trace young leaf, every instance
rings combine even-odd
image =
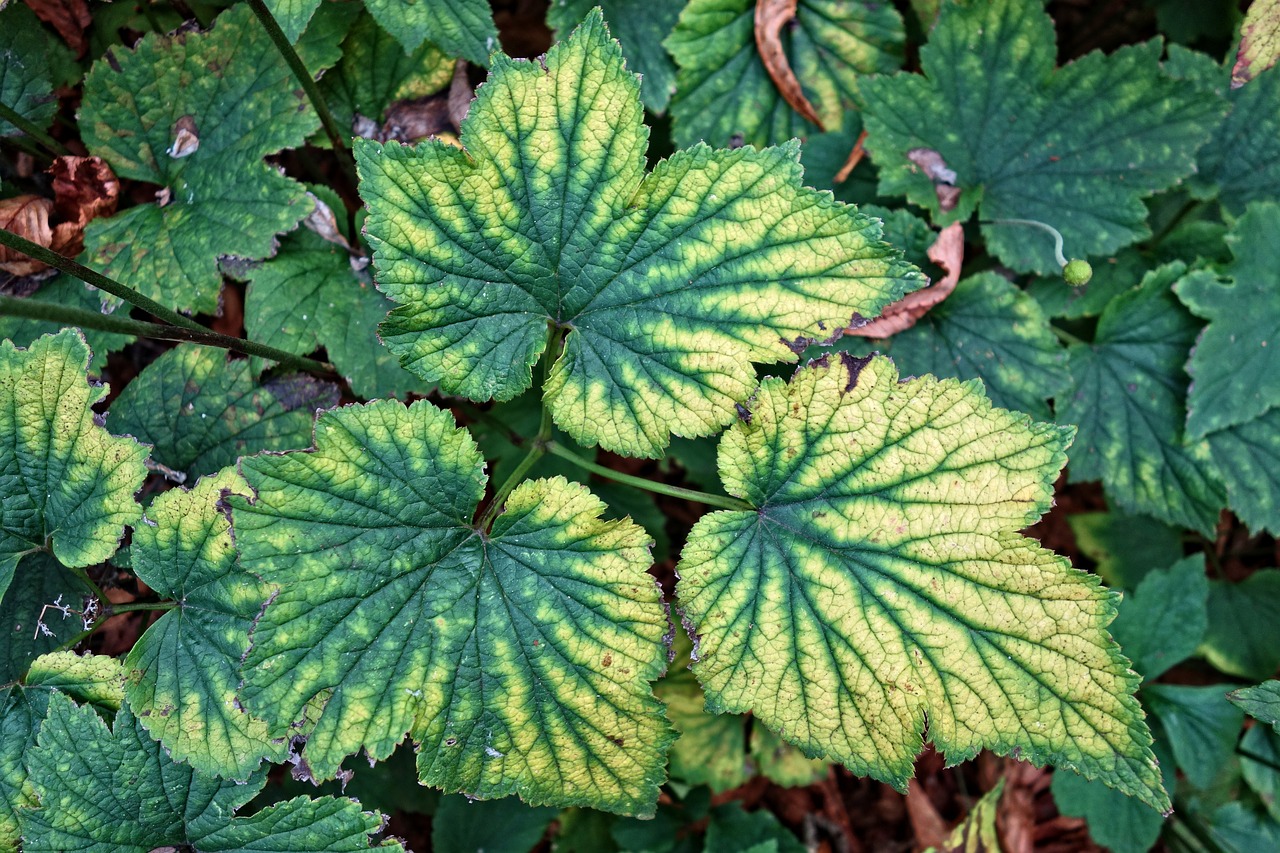
[[[414,149],[357,140],[356,151],[379,285],[398,305],[381,328],[381,335],[405,366],[449,392],[478,400],[513,398],[531,385],[531,368],[545,344],[548,323],[569,333],[543,393],[557,423],[579,442],[633,455],[658,456],[672,435],[711,435],[733,418],[734,406],[749,395],[756,379],[751,362],[793,361],[811,337],[828,337],[860,315],[870,316],[924,280],[880,239],[879,225],[823,194],[801,187],[796,146],[718,152],[702,146],[678,153],[644,176],[646,136],[636,78],[624,69],[621,51],[594,10],[570,38],[551,49],[541,65],[498,56],[463,125],[462,150],[431,140]]]
[[[1254,718],[1269,724],[1280,734],[1280,681],[1269,680],[1255,687],[1241,688],[1226,694],[1229,700]]]
[[[1276,271],[1280,266],[1280,249],[1274,237],[1280,230],[1280,204],[1269,202],[1252,205],[1226,237],[1235,259],[1221,278],[1208,271],[1194,271],[1174,286],[1179,298],[1194,314],[1209,320],[1186,366],[1193,380],[1188,396],[1187,432],[1194,439],[1215,431],[1251,421],[1280,403],[1280,287],[1276,287]]]
[[[1077,424],[1079,431],[1070,469],[1072,482],[1101,479],[1114,503],[1128,512],[1145,514],[1211,535],[1226,497],[1204,441],[1185,443],[1182,428],[1187,380],[1183,365],[1200,327],[1169,290],[1185,268],[1173,262],[1149,273],[1138,288],[1116,298],[1101,315],[1093,344],[1075,344],[1068,349],[1072,388],[1062,399],[1057,415],[1059,423]]]
[[[1134,668],[1149,684],[1172,667],[1194,654],[1208,629],[1207,599],[1210,591],[1202,553],[1183,558],[1167,569],[1151,572],[1121,604],[1117,618],[1111,626],[1111,632],[1132,662]]]
[[[19,559],[27,553],[48,549],[64,566],[81,567],[104,561],[116,551],[125,526],[134,524],[143,513],[133,497],[145,478],[147,450],[131,439],[112,436],[96,422],[91,406],[107,395],[106,386],[91,386],[85,376],[91,353],[79,332],[69,329],[52,336],[42,336],[24,351],[8,340],[0,341],[0,596],[8,587]]]
[[[301,375],[285,377],[259,386],[252,380],[248,359],[230,360],[221,350],[184,343],[158,357],[129,384],[112,405],[107,422],[111,429],[152,445],[155,460],[193,478],[218,471],[242,456],[264,451],[308,447],[315,410],[333,406],[339,401],[335,386]]]
[[[559,0],[548,5],[547,24],[560,37],[564,36],[588,14],[593,7],[600,6],[607,24],[622,45],[629,69],[641,76],[641,99],[646,107],[656,113],[664,113],[676,88],[676,67],[662,42],[671,33],[684,6],[684,0],[654,0],[640,4],[633,0]]]
[[[19,835],[18,809],[37,806],[35,792],[28,780],[26,755],[35,746],[39,728],[47,712],[49,696],[57,690],[112,713],[119,709],[123,701],[124,672],[118,659],[101,655],[79,656],[72,652],[57,652],[35,659],[23,683],[0,690],[0,845],[13,850],[18,849]]]
[[[377,325],[395,305],[374,289],[367,273],[359,274],[352,269],[347,251],[304,228],[283,239],[277,257],[245,272],[250,283],[246,296],[245,322],[248,338],[304,356],[324,346],[330,359],[349,381],[354,392],[367,398],[404,395],[408,391],[426,391],[424,383],[404,369],[376,337]]]
[[[715,146],[742,145],[763,146],[816,135],[820,129],[802,117],[783,98],[761,59],[754,33],[755,0],[694,0],[686,6],[665,45],[679,66],[672,108],[674,140],[681,148],[703,141]],[[845,129],[846,118],[856,116],[853,94],[859,74],[894,71],[902,64],[905,36],[902,19],[889,3],[849,3],[838,0],[803,0],[796,4],[794,23],[784,28],[781,38],[786,58],[805,95],[828,131]],[[856,126],[846,141],[846,153],[858,131]]]
[[[240,681],[240,667],[254,623],[273,590],[255,576],[237,567],[229,520],[217,505],[224,491],[248,492],[248,485],[230,467],[216,475],[203,477],[192,490],[176,489],[160,495],[146,512],[151,523],[137,526],[132,537],[132,567],[137,576],[159,595],[177,601],[178,607],[150,626],[129,652],[127,696],[143,727],[164,745],[171,757],[203,773],[244,780],[266,757],[281,762],[288,754],[288,738],[270,740],[265,724],[240,710],[235,694]]]
[[[1138,681],[1104,629],[1115,615],[1114,597],[1089,576],[1017,533],[1046,511],[1072,431],[991,407],[977,385],[927,377],[899,384],[897,371],[885,357],[860,361],[847,356],[802,368],[790,382],[766,378],[744,416],[721,440],[720,468],[727,490],[758,508],[750,512],[713,512],[694,526],[678,568],[677,597],[698,641],[695,668],[714,712],[748,711],[812,755],[821,755],[906,789],[927,715],[929,739],[952,761],[965,760],[983,748],[1071,768],[1133,795],[1161,811],[1168,809],[1142,712],[1132,695]]]
[[[362,811],[354,800],[333,798],[299,798],[271,806],[248,817],[231,816],[263,787],[266,773],[257,774],[247,783],[216,779],[172,762],[163,748],[149,738],[127,705],[119,711],[111,728],[88,706],[80,707],[64,695],[56,693],[49,698],[48,714],[40,730],[36,748],[27,754],[30,778],[41,807],[18,811],[25,851],[29,853],[54,853],[72,849],[89,853],[180,847],[211,853],[265,849],[285,853],[354,853],[371,848],[371,835],[381,829],[382,816]],[[377,844],[378,849],[404,851],[396,842]]]
[[[301,185],[262,161],[264,157],[301,144],[320,124],[304,92],[248,5],[240,4],[222,13],[208,33],[145,36],[132,51],[113,50],[110,61],[97,62],[86,77],[79,124],[89,150],[108,161],[118,175],[163,186],[161,203],[135,206],[109,219],[94,220],[85,231],[88,264],[162,303],[185,311],[214,313],[221,281],[217,258],[223,254],[257,259],[274,253],[276,233],[292,229],[312,208]],[[314,73],[338,61],[342,29],[325,25],[318,15],[311,25],[317,37],[304,36],[298,51]]]
[[[937,223],[966,218],[978,207],[984,220],[1013,218],[1043,221],[1061,232],[1070,251],[1078,257],[1107,254],[1149,234],[1143,197],[1171,186],[1194,171],[1196,153],[1226,110],[1220,97],[1162,73],[1160,41],[1122,48],[1107,57],[1096,51],[1056,71],[1053,23],[1040,0],[962,0],[944,5],[920,58],[924,75],[901,74],[858,81],[868,135],[867,148],[881,168],[881,193],[900,194],[933,211]],[[984,224],[988,247],[1002,262],[1019,271],[1058,273],[1052,238],[1036,229],[1013,225]],[[935,177],[963,190],[953,212],[940,204]],[[940,159],[941,169],[921,169],[921,151]]]
[[[946,378],[981,378],[994,405],[1030,413],[1033,417],[1048,419],[1051,415],[1046,400],[1060,395],[1070,381],[1065,366],[1065,353],[1052,334],[1047,318],[1036,302],[1006,279],[994,273],[982,273],[960,281],[952,294],[922,317],[916,325],[894,336],[882,347],[906,373],[918,375],[929,373]]]
[[[490,54],[498,48],[498,34],[488,0],[365,0],[366,7],[382,27],[400,41],[406,52],[413,52],[427,39],[451,56],[459,56],[474,64],[485,66],[489,64]]]
[[[281,589],[258,622],[245,666],[242,698],[249,711],[270,721],[273,735],[284,735],[316,696],[321,707],[302,756],[316,779],[334,776],[344,757],[363,747],[372,758],[385,758],[408,732],[419,744],[419,774],[425,783],[487,799],[517,794],[531,804],[580,804],[620,812],[652,814],[671,736],[649,685],[663,670],[667,621],[655,582],[647,574],[649,537],[630,521],[601,521],[602,504],[584,488],[561,479],[526,481],[513,492],[487,535],[471,524],[485,485],[481,457],[469,436],[447,414],[422,400],[406,408],[393,400],[329,411],[317,419],[314,452],[245,458],[240,467],[258,497],[253,502],[230,496],[241,566]]]

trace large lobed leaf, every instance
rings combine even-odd
[[[929,738],[952,761],[965,760],[983,748],[1067,767],[1138,797],[1161,812],[1169,808],[1141,710],[1133,696],[1138,681],[1105,629],[1115,614],[1114,597],[1094,579],[1016,532],[1044,513],[1072,431],[991,407],[976,384],[927,377],[899,384],[896,368],[883,356],[861,361],[846,355],[800,369],[790,383],[766,378],[744,416],[721,440],[719,465],[726,488],[756,508],[706,515],[692,530],[679,566],[677,592],[686,621],[698,639],[696,671],[714,711],[748,711],[804,749],[905,789],[927,720]]]
[[[1083,256],[1109,253],[1149,234],[1143,197],[1172,186],[1195,170],[1196,153],[1225,113],[1225,104],[1217,95],[1166,75],[1159,66],[1162,49],[1158,41],[1123,48],[1108,56],[1096,51],[1056,71],[1053,23],[1040,0],[959,0],[945,4],[921,54],[922,75],[903,74],[859,80],[870,152],[881,169],[881,192],[901,195],[933,211],[936,220],[966,219],[978,208],[984,220],[1013,218],[1039,220],[1060,230],[1069,252]],[[1007,265],[1021,271],[1057,272],[1051,236],[1024,225],[983,224],[989,250]],[[918,167],[920,149],[939,155],[962,193],[955,211],[942,209],[930,170]]]
[[[249,711],[268,720],[272,735],[285,736],[313,699],[319,700],[303,759],[316,779],[334,776],[344,757],[362,748],[375,760],[387,757],[408,732],[420,745],[417,764],[423,783],[488,799],[516,793],[532,804],[586,805],[626,813],[652,813],[671,735],[649,685],[664,669],[667,620],[657,586],[648,574],[650,538],[633,522],[601,520],[604,505],[583,487],[560,479],[527,481],[516,488],[487,534],[471,524],[485,485],[481,458],[472,439],[431,403],[382,401],[328,412],[317,419],[314,452],[247,458],[240,465],[257,498],[229,497],[241,565],[280,589],[257,623],[245,665],[242,699]]]
[[[95,220],[86,231],[86,250],[91,265],[164,304],[186,311],[214,313],[221,283],[217,258],[224,254],[258,259],[273,253],[275,234],[292,229],[313,208],[301,185],[264,163],[262,157],[302,144],[320,123],[293,74],[246,3],[224,11],[207,33],[145,36],[132,51],[113,51],[109,60],[97,62],[86,77],[79,124],[87,146],[121,176],[160,185],[168,203],[138,205],[108,219]],[[336,11],[316,17],[298,47],[310,70],[319,71],[337,61],[345,17]],[[198,148],[186,154],[178,142],[184,129],[198,138]]]
[[[68,330],[38,338],[27,350],[19,349],[9,340],[0,341],[0,596],[8,587],[19,559],[27,553],[48,549],[62,564],[82,568],[105,560],[116,552],[125,527],[141,518],[141,508],[133,498],[146,476],[146,449],[130,438],[113,437],[96,422],[91,406],[107,395],[106,386],[91,386],[85,376],[91,354],[80,332]]]
[[[811,337],[826,338],[923,283],[923,277],[881,241],[879,225],[820,192],[802,188],[797,146],[717,152],[701,145],[674,155],[645,176],[646,135],[635,76],[625,69],[620,48],[594,10],[573,35],[550,50],[540,65],[496,55],[489,80],[479,90],[461,132],[465,151],[431,140],[414,148],[357,140],[356,151],[379,285],[398,305],[381,328],[381,336],[407,367],[449,392],[478,400],[513,398],[531,385],[531,367],[544,348],[549,325],[568,336],[543,392],[556,422],[581,443],[636,455],[658,456],[672,435],[707,436],[725,425],[756,384],[752,362],[792,361]]]

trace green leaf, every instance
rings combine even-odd
[[[1215,431],[1248,422],[1280,404],[1280,288],[1275,287],[1275,272],[1280,263],[1280,249],[1273,240],[1280,227],[1280,204],[1270,203],[1252,205],[1227,236],[1235,260],[1224,272],[1224,279],[1206,271],[1192,272],[1174,287],[1180,299],[1193,313],[1208,320],[1186,367],[1193,380],[1188,396],[1187,430],[1192,439]]]
[[[160,596],[177,602],[176,610],[166,613],[139,638],[126,658],[128,700],[152,738],[159,739],[174,760],[186,763],[203,773],[237,779],[246,779],[265,757],[282,762],[288,755],[288,738],[272,742],[262,721],[253,719],[241,709],[235,695],[240,681],[240,667],[254,623],[273,589],[236,565],[229,520],[217,504],[226,491],[248,492],[248,485],[231,468],[201,479],[191,491],[175,489],[158,496],[146,513],[150,523],[134,529],[132,552],[134,573]]]
[[[42,129],[47,129],[57,107],[57,98],[53,91],[55,86],[70,81],[66,79],[75,68],[71,54],[63,43],[46,30],[31,9],[20,3],[10,3],[0,14],[0,102]],[[13,136],[23,133],[17,128],[0,118],[0,136]]]
[[[39,290],[25,298],[33,301],[99,312],[104,294],[67,275],[59,275],[40,286]],[[18,344],[28,344],[44,334],[57,334],[66,324],[9,316],[0,316],[0,338],[7,338]],[[132,336],[81,328],[81,332],[93,353],[88,372],[98,376],[106,365],[108,353],[119,351],[136,339]]]
[[[1204,640],[1204,654],[1215,667],[1228,674],[1258,680],[1272,676],[1280,665],[1280,570],[1257,571],[1240,583],[1213,581],[1210,585],[1209,610],[1209,629]]]
[[[0,640],[0,683],[12,683],[25,676],[33,660],[40,655],[51,652],[83,630],[81,617],[86,597],[93,595],[93,589],[87,582],[47,553],[37,552],[27,556],[19,563],[12,582],[0,602],[0,625],[6,632]]]
[[[1143,696],[1150,713],[1160,720],[1179,767],[1191,784],[1199,789],[1208,787],[1234,751],[1243,721],[1243,713],[1224,699],[1229,687],[1225,685],[1195,687],[1153,683],[1144,687]]]
[[[998,853],[1002,849],[996,824],[1000,800],[1004,790],[1005,781],[1003,778],[977,801],[961,823],[957,825],[943,844],[942,853]],[[936,853],[935,848],[930,848],[926,853]],[[1074,774],[1071,778],[1080,779]],[[1143,810],[1149,815],[1150,810]]]
[[[1179,560],[1183,553],[1180,530],[1150,518],[1113,512],[1071,514],[1067,518],[1080,550],[1097,563],[1095,570],[1111,587],[1130,589],[1136,588],[1144,577],[1153,569],[1170,565]]]
[[[771,730],[763,726],[753,726],[751,733],[750,744],[751,754],[759,774],[784,787],[803,787],[814,783],[827,776],[830,767],[826,762],[809,758],[797,747],[786,742]]]
[[[87,264],[162,303],[189,312],[215,313],[221,281],[217,257],[225,255],[259,259],[275,252],[275,234],[292,229],[312,208],[302,186],[262,161],[264,157],[301,144],[320,124],[288,66],[248,6],[242,3],[222,13],[208,33],[145,36],[133,50],[113,49],[110,60],[97,61],[85,80],[80,129],[91,152],[107,160],[119,176],[161,185],[167,203],[138,205],[110,218],[92,221],[85,233]],[[320,34],[303,38],[298,48],[309,69],[317,73],[338,60],[341,28],[325,25],[323,13],[311,24]],[[179,122],[191,122],[199,148],[181,157]]]
[[[1044,420],[1052,417],[1046,399],[1059,396],[1071,380],[1065,368],[1065,354],[1051,330],[1046,316],[1033,299],[1001,276],[990,272],[963,279],[947,299],[929,310],[913,327],[896,335],[881,348],[909,375],[931,373],[943,378],[982,379],[994,405],[1026,412]]]
[[[1064,816],[1085,818],[1091,839],[1115,853],[1149,853],[1160,834],[1165,819],[1139,802],[1097,782],[1085,779],[1073,773],[1054,772],[1051,784],[1052,795],[1058,809]],[[1177,780],[1174,758],[1163,739],[1158,738],[1153,745],[1166,785],[1170,786]]]
[[[937,223],[967,218],[977,208],[985,221],[1014,218],[1046,222],[1062,233],[1068,253],[1078,257],[1106,255],[1149,234],[1143,197],[1170,187],[1194,171],[1196,151],[1221,119],[1225,106],[1219,97],[1163,73],[1158,65],[1163,48],[1159,41],[1123,47],[1108,56],[1095,51],[1057,70],[1053,23],[1040,0],[963,0],[945,4],[920,56],[924,75],[905,74],[859,80],[869,150],[881,170],[881,193],[903,195],[932,211]],[[1057,273],[1052,237],[1038,229],[1017,225],[983,224],[988,250],[1014,270]],[[942,210],[930,169],[918,167],[919,148],[940,156],[962,193],[954,212]]]
[[[1080,428],[1069,471],[1073,482],[1101,479],[1111,500],[1124,511],[1149,515],[1211,536],[1226,498],[1204,441],[1185,443],[1182,428],[1187,380],[1182,366],[1200,328],[1172,294],[1170,287],[1183,274],[1183,264],[1173,262],[1149,273],[1137,289],[1115,298],[1100,318],[1093,344],[1073,344],[1069,349],[1069,368],[1074,386],[1063,398],[1056,414],[1060,423],[1074,423]]]
[[[287,376],[260,386],[253,381],[247,359],[228,360],[225,351],[184,343],[160,356],[143,370],[115,400],[107,420],[110,428],[152,445],[155,459],[171,469],[186,472],[192,478],[219,471],[242,456],[266,451],[308,447],[314,411],[335,405],[339,399],[335,387],[304,375]]]
[[[145,478],[147,450],[131,439],[114,437],[96,423],[92,406],[107,396],[106,386],[91,386],[85,375],[91,355],[83,337],[75,330],[65,330],[57,335],[40,337],[26,350],[18,348],[9,340],[0,341],[0,596],[8,588],[16,566],[22,555],[48,549],[64,566],[81,567],[104,561],[116,551],[125,526],[136,523],[143,513],[133,497]]]
[[[1254,726],[1244,733],[1240,740],[1241,772],[1245,781],[1264,803],[1273,820],[1280,821],[1280,770],[1280,736],[1272,729],[1260,726]]]
[[[264,3],[291,43],[296,43],[310,21],[316,10],[320,6],[321,0],[264,0]]]
[[[1254,687],[1240,688],[1227,694],[1228,699],[1251,716],[1263,722],[1268,723],[1280,734],[1280,681],[1269,680]]]
[[[356,394],[365,397],[402,396],[409,391],[427,391],[420,379],[407,372],[375,336],[377,325],[395,305],[375,290],[367,274],[354,272],[347,251],[306,228],[302,228],[283,240],[277,257],[245,272],[250,283],[246,295],[245,324],[249,339],[305,356],[324,346],[332,363],[344,374]]]
[[[490,54],[498,48],[498,34],[488,0],[365,0],[365,5],[380,25],[400,41],[407,53],[415,51],[425,40],[429,40],[450,56],[459,56],[474,64],[485,66],[489,64]]]
[[[755,850],[759,844],[769,844],[768,850],[778,853],[805,853],[806,847],[766,809],[747,813],[739,802],[731,802],[712,808],[708,822],[704,853],[741,853],[748,850]]]
[[[1232,802],[1214,811],[1209,828],[1213,840],[1228,851],[1243,853],[1269,853],[1280,847],[1280,823],[1273,819],[1265,812],[1241,802]]]
[[[1211,434],[1207,438],[1219,475],[1226,484],[1229,507],[1254,531],[1269,530],[1273,533],[1280,533],[1280,405],[1255,419]]]
[[[319,853],[368,850],[383,821],[379,814],[362,812],[356,801],[333,798],[311,800],[300,798],[276,804],[249,817],[231,816],[263,786],[266,774],[260,773],[244,784],[199,774],[170,760],[164,750],[149,738],[126,704],[110,729],[90,706],[79,707],[63,694],[53,694],[38,739],[38,746],[27,754],[31,780],[41,808],[18,812],[26,852],[75,850],[96,853],[184,846],[204,852],[269,850],[284,853]],[[403,850],[398,843],[383,843],[378,849]]]
[[[1049,316],[1074,319],[1099,316],[1115,297],[1134,288],[1151,266],[1151,262],[1136,250],[1123,250],[1113,258],[1101,260],[1094,264],[1094,275],[1087,285],[1073,288],[1065,283],[1059,270],[1051,275],[1034,279],[1027,289]]]
[[[900,384],[892,363],[883,357],[860,361],[847,356],[801,369],[790,383],[765,379],[745,415],[721,440],[719,464],[726,488],[758,509],[705,515],[692,530],[678,569],[680,607],[697,636],[695,672],[706,689],[710,711],[748,711],[812,755],[821,755],[905,789],[927,715],[929,738],[953,763],[986,749],[1069,767],[1132,794],[1161,811],[1168,809],[1141,710],[1132,694],[1138,681],[1104,629],[1114,615],[1114,597],[1086,574],[1017,533],[1046,511],[1072,431],[991,407],[976,384],[925,377]]]
[[[857,315],[870,316],[924,280],[884,243],[876,223],[822,194],[801,187],[796,145],[724,152],[700,146],[676,154],[644,176],[646,136],[635,76],[625,70],[620,49],[594,11],[573,35],[550,50],[543,65],[498,56],[463,125],[463,151],[432,140],[413,148],[355,141],[379,287],[399,304],[380,329],[382,337],[408,368],[449,392],[477,400],[513,398],[531,385],[531,367],[543,349],[549,323],[568,337],[543,392],[556,422],[579,442],[633,455],[658,456],[672,433],[689,437],[712,434],[729,422],[756,382],[751,362],[793,361],[811,337],[827,338]]]
[[[527,853],[535,847],[552,819],[558,814],[556,809],[527,806],[514,797],[488,801],[471,801],[460,795],[442,797],[432,821],[431,845],[433,853]]]
[[[1123,601],[1111,632],[1135,668],[1149,684],[1170,668],[1194,654],[1208,629],[1207,603],[1209,592],[1203,554],[1196,554],[1180,560],[1167,569],[1148,573],[1134,592]]]
[[[320,80],[320,89],[340,127],[354,129],[353,120],[360,115],[382,125],[387,107],[398,100],[420,98],[436,93],[449,84],[455,65],[454,60],[429,41],[409,53],[366,12],[358,17],[343,43],[343,57],[336,67]]]
[[[604,506],[583,487],[558,479],[527,481],[514,490],[488,535],[471,526],[485,483],[475,442],[444,412],[421,400],[406,408],[393,400],[329,411],[316,420],[315,452],[245,458],[240,465],[257,499],[229,498],[241,566],[281,589],[257,624],[244,672],[243,702],[250,712],[270,720],[272,735],[285,735],[314,697],[322,706],[302,756],[315,779],[333,776],[344,757],[363,747],[373,759],[385,758],[408,731],[419,744],[419,774],[424,783],[488,799],[516,793],[532,804],[580,804],[621,812],[652,812],[671,736],[649,685],[663,669],[667,621],[655,582],[647,574],[649,537],[632,523],[600,520]]]
[[[760,147],[815,135],[819,130],[785,102],[762,62],[754,35],[754,0],[694,0],[686,6],[665,45],[679,67],[671,106],[675,144],[686,148],[701,140],[715,146],[748,144]],[[793,23],[784,27],[780,37],[786,58],[805,95],[828,130],[850,130],[845,121],[856,118],[853,93],[860,75],[901,68],[905,37],[902,19],[889,3],[848,3],[837,0],[799,0]],[[856,125],[846,141],[846,153],[857,133]]]
[[[28,780],[26,755],[36,744],[37,733],[47,711],[49,695],[55,690],[62,691],[109,712],[118,711],[123,701],[123,670],[118,659],[99,655],[79,656],[72,652],[60,652],[41,656],[32,665],[23,685],[15,685],[0,691],[0,845],[12,850],[19,849],[19,809],[37,806],[35,792]]]
[[[559,0],[548,5],[547,24],[558,38],[564,36],[596,6],[601,7],[606,23],[622,45],[629,69],[641,76],[641,98],[646,108],[656,113],[664,113],[676,88],[676,66],[663,46],[663,41],[672,31],[685,4],[683,0],[658,0],[641,4],[628,0]]]
[[[1191,189],[1201,198],[1217,198],[1226,209],[1237,215],[1251,202],[1272,200],[1280,196],[1280,122],[1273,107],[1280,97],[1280,72],[1272,67],[1244,86],[1224,92],[1232,110],[1222,122],[1215,126],[1212,138],[1200,151],[1197,172],[1189,181]],[[1221,91],[1227,87],[1230,75],[1228,70],[1208,61],[1213,76],[1201,80],[1203,84]]]

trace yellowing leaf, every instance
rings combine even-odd
[[[925,377],[900,384],[893,364],[882,356],[862,361],[846,356],[801,369],[790,383],[766,378],[743,417],[721,440],[720,468],[728,493],[744,498],[757,509],[712,513],[695,525],[679,565],[678,600],[697,637],[695,672],[706,688],[711,710],[751,713],[805,750],[905,788],[927,722],[928,738],[954,763],[985,749],[1076,769],[1163,810],[1169,809],[1141,710],[1133,696],[1138,681],[1104,629],[1115,616],[1114,598],[1091,577],[1017,533],[1046,510],[1072,431],[991,407],[976,385]]]

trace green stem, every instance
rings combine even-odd
[[[1051,235],[1055,242],[1054,252],[1056,260],[1060,267],[1066,267],[1068,263],[1063,251],[1064,247],[1064,241],[1060,232],[1055,228],[1043,222],[1035,220],[1012,218],[1003,218],[983,221],[989,224],[1003,224],[1028,226],[1038,228],[1045,231]]]
[[[223,335],[196,325],[194,329],[107,315],[83,309],[29,299],[0,296],[0,316],[13,316],[83,327],[132,336],[193,343],[225,349],[274,361],[295,369],[316,373],[336,374],[336,368],[330,364],[295,355],[279,349],[246,340]]]
[[[1058,339],[1069,346],[1074,345],[1087,345],[1085,341],[1061,328],[1051,324],[1050,327]]]
[[[336,152],[349,149],[350,143],[342,134],[312,76],[276,20],[262,0],[248,0],[252,9],[305,92],[320,120]]]
[[[590,472],[619,483],[652,492],[691,501],[698,502],[723,509],[742,511],[756,511],[755,507],[745,501],[728,496],[718,495],[670,485],[623,473],[587,460],[554,441],[547,441],[546,451]]]
[[[114,604],[109,605],[105,613],[106,618],[131,612],[150,611],[168,611],[178,607],[178,602],[174,601],[160,601],[162,602]]]
[[[208,331],[193,320],[180,314],[124,285],[67,257],[63,256],[5,229],[0,229],[0,244],[16,250],[115,296],[173,325],[200,332]]]
[[[100,601],[107,601],[105,594],[99,585],[90,578],[84,568],[72,566],[69,569],[85,584],[89,587],[91,594]]]
[[[64,146],[50,136],[43,130],[3,102],[0,102],[0,117],[42,144],[53,153],[62,156],[68,156],[72,153]]]

